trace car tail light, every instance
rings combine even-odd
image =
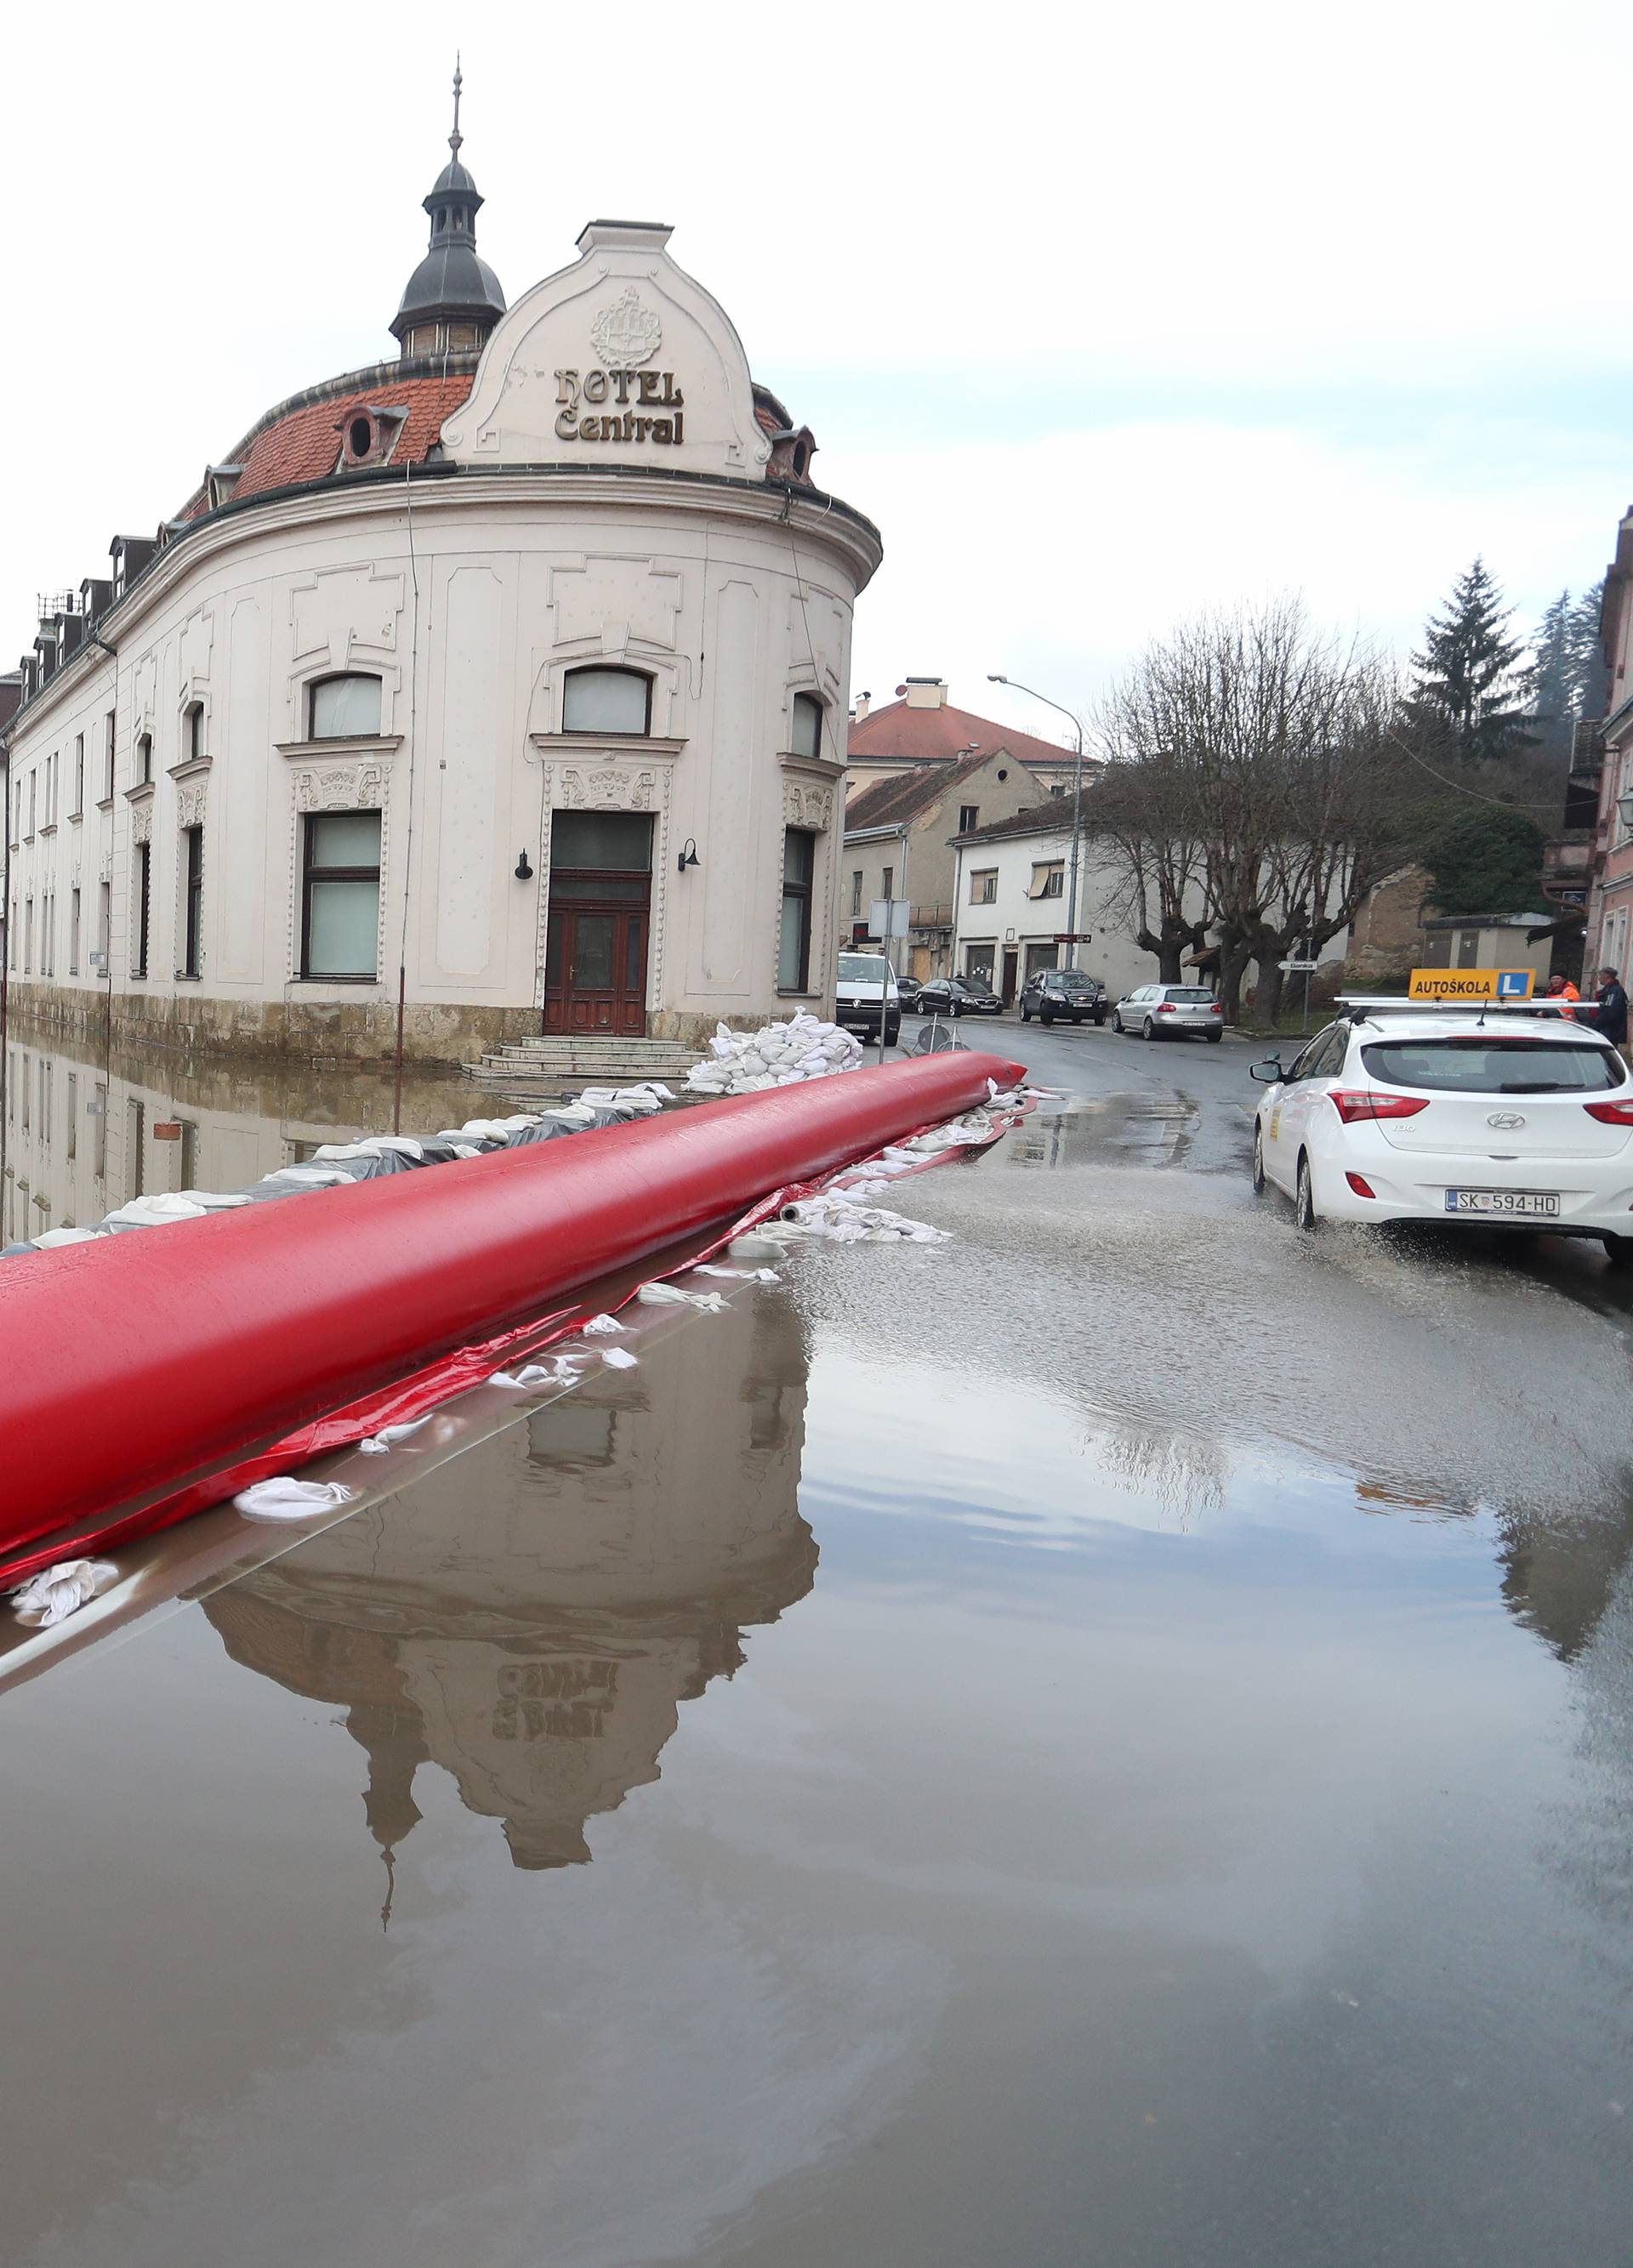
[[[1375,1199],[1377,1194],[1363,1175],[1349,1170],[1346,1174],[1346,1179],[1350,1188],[1357,1196],[1369,1199]]]
[[[1208,1012],[1214,1015],[1223,1016],[1223,1005],[1217,1002],[1210,1003]]]
[[[1633,1098],[1621,1101],[1593,1102],[1584,1106],[1589,1116],[1600,1122],[1609,1124],[1633,1127]]]
[[[1428,1108],[1428,1099],[1396,1094],[1382,1090],[1333,1090],[1328,1097],[1345,1125],[1361,1121],[1408,1118]]]
[[[1157,1005],[1156,1012],[1159,1014],[1170,1014],[1176,1012],[1173,1004],[1167,1002],[1163,1002]]]

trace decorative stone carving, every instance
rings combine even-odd
[[[591,335],[597,355],[609,371],[633,370],[650,361],[662,342],[662,326],[656,313],[641,303],[634,284],[630,284],[615,303],[597,314],[591,327]]]
[[[148,799],[131,806],[131,835],[134,844],[151,843],[153,809],[151,799]]]
[[[179,824],[182,828],[203,824],[205,817],[206,801],[206,784],[200,781],[185,784],[178,791],[177,806]]]
[[[831,793],[824,787],[787,782],[784,787],[784,817],[786,825],[824,831],[831,825]]]
[[[293,775],[296,809],[301,813],[382,808],[386,801],[387,770],[379,763],[299,768]]]
[[[563,808],[652,812],[657,797],[657,776],[651,769],[633,772],[615,767],[587,773],[576,768],[562,768],[557,774],[556,799]]]

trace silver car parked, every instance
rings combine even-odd
[[[1145,1039],[1201,1035],[1213,1043],[1221,1041],[1223,1030],[1223,1009],[1209,989],[1201,986],[1177,984],[1150,984],[1135,990],[1118,1002],[1111,1018],[1112,1031],[1121,1034],[1137,1032]]]

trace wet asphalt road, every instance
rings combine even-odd
[[[1626,2268],[1633,2215],[1633,1467],[1626,1417],[1629,1292],[1592,1247],[1330,1231],[1310,1240],[1247,1182],[1252,1044],[1172,1046],[996,1022],[967,1031],[1064,1091],[989,1154],[904,1181],[891,1201],[948,1233],[941,1244],[792,1244],[772,1286],[732,1286],[724,1314],[631,1310],[636,1365],[529,1409],[486,1388],[439,1423],[435,1447],[337,1467],[366,1494],[329,1530],[206,1565],[207,1521],[175,1534],[174,1610],[0,1695],[0,1889],[8,1918],[0,2076],[11,2112],[7,2256],[23,2268]]]

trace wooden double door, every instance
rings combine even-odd
[[[642,1036],[646,1035],[647,976],[650,937],[651,821],[642,814],[556,814],[552,832],[543,1021],[544,1033]]]

